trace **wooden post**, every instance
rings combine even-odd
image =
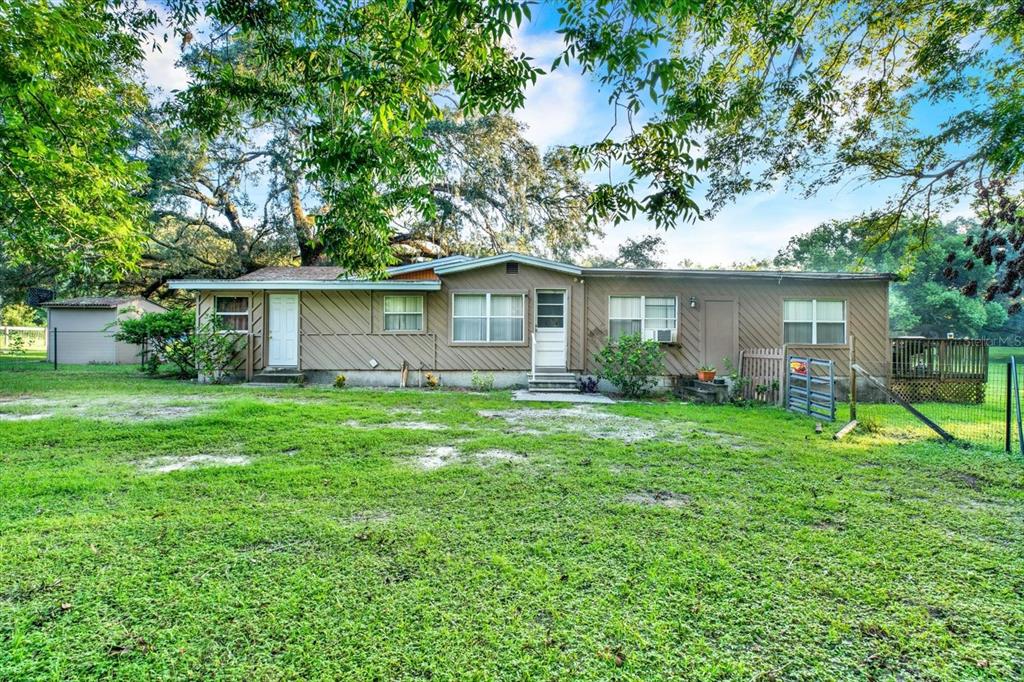
[[[850,421],[857,421],[857,376],[855,367],[856,361],[855,340],[855,336],[851,334],[849,345],[849,376],[850,386],[849,390],[850,414]]]
[[[1011,426],[1012,420],[1012,387],[1013,383],[1012,372],[1012,364],[1008,359],[1006,367],[1006,393],[1005,422],[1005,450],[1008,454],[1011,450],[1012,430]]]

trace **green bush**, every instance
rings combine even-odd
[[[173,309],[161,313],[150,312],[144,313],[138,318],[121,320],[114,336],[116,340],[125,343],[139,345],[176,366],[178,375],[184,378],[196,377],[195,330],[195,317],[193,311],[181,309]],[[159,366],[158,362],[148,361],[145,370],[152,374],[156,374]]]
[[[347,379],[346,375],[342,373],[338,373],[335,378],[333,384],[335,388],[340,389],[345,387]]]
[[[213,383],[221,383],[230,373],[237,354],[244,351],[246,342],[245,338],[239,339],[239,334],[227,330],[218,316],[212,316],[211,320],[202,325],[195,337],[193,344],[195,360],[199,375]]]
[[[638,335],[622,336],[615,342],[610,342],[594,356],[599,368],[598,376],[612,383],[627,397],[638,397],[647,395],[656,384],[658,376],[664,374],[664,355],[658,343],[654,341],[645,341]]]
[[[471,385],[474,390],[481,391],[493,391],[495,379],[493,374],[482,374],[474,370],[471,379]]]
[[[139,318],[122,320],[114,335],[115,339],[124,343],[140,345],[151,353],[144,367],[146,372],[154,375],[158,373],[161,360],[175,365],[177,377],[193,378],[199,375],[217,384],[227,376],[238,353],[245,349],[245,342],[239,340],[239,335],[226,330],[219,317],[214,316],[197,330],[193,310],[174,309],[164,312],[142,314]]]

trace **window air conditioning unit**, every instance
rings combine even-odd
[[[677,339],[676,329],[650,329],[645,331],[645,339],[655,341],[659,343],[675,343]]]

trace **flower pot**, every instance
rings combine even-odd
[[[697,376],[698,380],[704,382],[710,382],[714,381],[716,374],[716,370],[712,370],[710,371],[698,371]]]

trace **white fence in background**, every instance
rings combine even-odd
[[[26,351],[43,351],[47,350],[48,332],[47,327],[30,327],[1,325],[0,330],[0,351],[8,352],[21,350]]]

